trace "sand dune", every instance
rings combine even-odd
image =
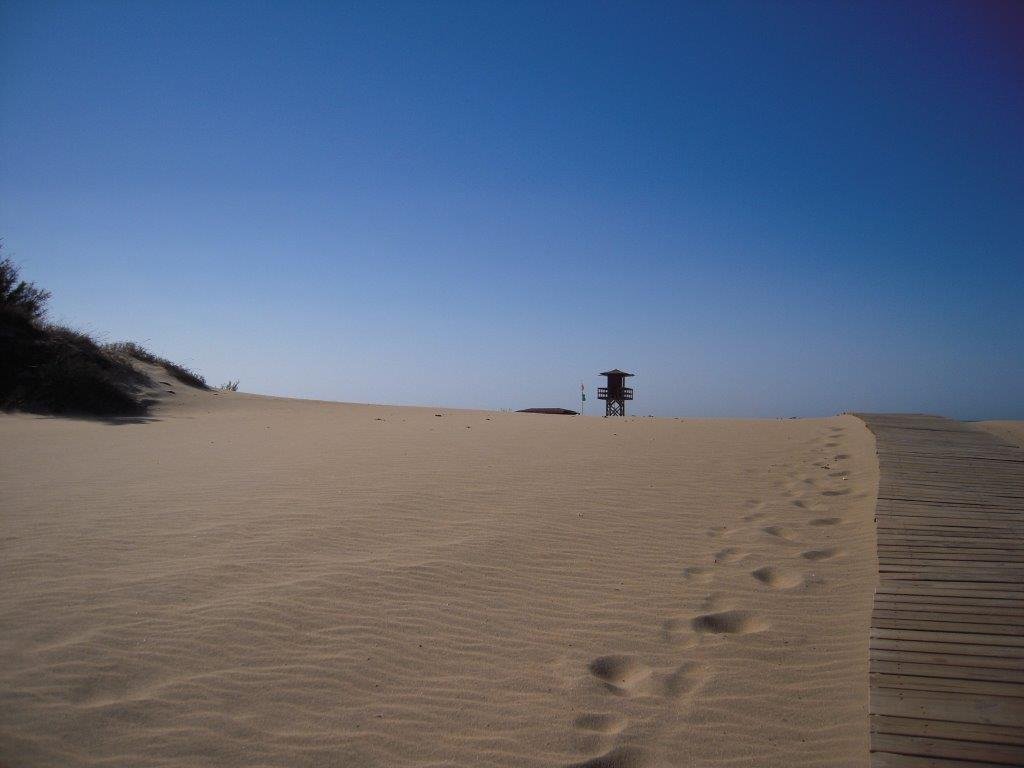
[[[30,766],[716,766],[867,765],[867,629],[875,571],[872,514],[877,472],[870,433],[854,417],[782,421],[620,420],[321,403],[175,389],[150,420],[95,421],[0,415],[2,518],[0,618],[0,761],[11,768]]]
[[[1001,420],[1003,421],[990,421],[978,422],[972,423],[975,427],[991,433],[1005,443],[1024,448],[1024,421]]]

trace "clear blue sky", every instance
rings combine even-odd
[[[1024,416],[1024,3],[783,2],[666,4],[57,2],[0,0],[0,236],[27,276],[53,291],[53,318],[112,339],[136,339],[201,371],[216,384],[238,377],[246,391],[339,400],[497,408],[575,405],[581,380],[593,392],[599,371],[615,366],[637,372],[635,412],[687,416],[828,415],[845,409],[922,410],[969,418]]]

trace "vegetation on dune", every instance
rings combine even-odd
[[[0,305],[6,313],[21,316],[31,321],[40,321],[45,315],[47,302],[51,296],[49,292],[39,288],[35,284],[20,279],[18,268],[10,258],[4,258],[0,263]]]
[[[207,388],[205,377],[185,367],[154,354],[140,345],[133,342],[116,342],[104,345],[103,349],[113,354],[136,359],[147,363],[164,367],[179,380],[194,387]]]
[[[119,415],[144,413],[147,404],[141,397],[144,388],[152,383],[146,374],[132,364],[133,359],[164,367],[173,376],[194,387],[206,388],[204,377],[158,356],[131,342],[101,345],[84,333],[45,321],[50,293],[20,278],[18,266],[8,257],[0,261],[0,407],[38,412]]]

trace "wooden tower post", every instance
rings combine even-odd
[[[625,401],[633,399],[633,389],[624,385],[625,378],[635,375],[616,369],[598,374],[607,377],[607,386],[598,388],[598,399],[606,400],[606,417],[613,416],[626,416]]]

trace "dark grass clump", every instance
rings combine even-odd
[[[145,412],[144,389],[154,384],[147,375],[132,364],[132,358],[163,366],[174,376],[187,384],[206,389],[205,380],[196,373],[158,357],[134,344],[101,346],[84,333],[45,322],[46,304],[51,294],[19,278],[18,268],[8,257],[0,261],[0,408],[49,413],[107,415],[137,415]]]
[[[0,307],[8,314],[23,317],[29,321],[38,322],[45,316],[46,306],[51,294],[29,282],[20,279],[18,268],[10,258],[5,258],[0,261]]]
[[[0,306],[0,403],[6,409],[59,413],[82,413],[104,415],[138,414],[146,410],[135,393],[146,381],[146,377],[126,362],[112,358],[87,336],[68,328],[34,323],[23,313]]]

